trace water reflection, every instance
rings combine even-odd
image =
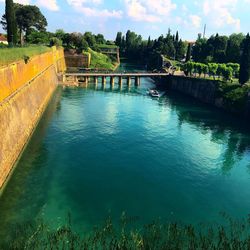
[[[49,150],[44,139],[48,131],[48,127],[52,118],[60,109],[60,102],[62,93],[62,89],[58,88],[53,97],[34,133],[18,164],[18,168],[22,171],[14,171],[13,175],[10,182],[12,183],[16,183],[16,185],[8,185],[4,191],[0,201],[0,220],[1,224],[0,231],[0,240],[4,236],[6,237],[6,231],[8,231],[10,225],[14,227],[12,223],[13,221],[24,222],[29,221],[40,213],[47,196],[48,196],[48,190],[50,179],[50,171],[44,168],[47,165]],[[31,190],[26,188],[36,185],[36,188]],[[32,174],[36,171],[36,175]],[[35,196],[35,202],[33,201]],[[19,210],[16,210],[17,206]]]
[[[222,143],[227,145],[224,154],[223,159],[224,157],[222,169],[225,173],[230,171],[234,165],[236,161],[241,160],[244,156],[244,154],[250,154],[250,130],[245,122],[234,116],[230,114],[227,114],[217,109],[203,104],[193,99],[181,94],[171,92],[168,93],[166,98],[159,99],[159,105],[165,105],[170,106],[172,110],[175,110],[178,116],[178,125],[179,129],[186,123],[196,127],[200,132],[206,134],[211,132],[211,141],[221,144]],[[250,166],[250,162],[248,162],[249,167]]]
[[[147,124],[150,131],[154,130],[156,124],[160,125],[166,124],[170,117],[170,112],[176,111],[178,119],[178,127],[180,131],[184,124],[188,124],[192,126],[201,133],[210,135],[210,141],[219,144],[223,144],[227,146],[223,153],[222,170],[225,173],[230,172],[236,162],[241,160],[245,154],[250,154],[250,130],[244,122],[230,114],[225,113],[220,110],[207,105],[181,94],[172,92],[167,92],[166,95],[159,99],[152,99],[162,107],[167,109],[170,111],[164,113],[165,119],[160,112],[154,114],[149,112]],[[129,87],[131,88],[123,87],[122,89],[117,85],[113,88],[106,87],[103,89],[100,85],[96,87],[93,85],[89,85],[87,89],[99,92],[112,93],[114,94],[143,96],[146,98],[152,98],[147,95],[147,89],[153,86],[152,85],[145,85],[145,83],[140,87]],[[157,118],[163,117],[158,123],[153,121],[154,117]],[[117,113],[117,109],[114,113],[112,110],[111,114]],[[211,149],[209,152],[207,150],[207,154],[211,153]],[[250,162],[247,163],[250,169]],[[214,150],[218,152],[218,148]]]

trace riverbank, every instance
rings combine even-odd
[[[160,86],[166,89],[177,91],[192,97],[200,101],[211,105],[245,119],[250,119],[250,86],[246,85],[242,86],[234,83],[224,82],[217,80],[213,80],[180,76],[170,75],[164,79],[161,79]]]

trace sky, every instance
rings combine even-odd
[[[245,33],[250,32],[250,0],[153,0],[14,0],[16,3],[38,5],[48,22],[48,30],[53,32],[57,29],[63,29],[67,32],[81,32],[90,31],[96,34],[100,33],[104,34],[106,38],[114,40],[118,31],[125,33],[128,29],[142,35],[146,40],[149,36],[156,38],[163,34],[167,34],[169,27],[174,34],[178,30],[181,38],[184,40],[196,40],[198,33],[203,33],[205,23],[206,25],[206,37],[218,33],[228,35],[235,32],[241,32]],[[0,0],[0,14],[4,14],[5,0]],[[1,27],[0,32],[4,32]]]

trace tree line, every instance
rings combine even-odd
[[[250,77],[250,39],[249,34],[246,36],[241,33],[228,36],[212,35],[209,39],[203,38],[199,35],[197,40],[193,43],[183,41],[180,37],[178,31],[173,35],[170,28],[166,35],[162,35],[156,39],[149,38],[145,40],[139,35],[132,31],[128,30],[125,34],[118,32],[115,40],[115,44],[120,47],[121,56],[146,64],[149,69],[161,68],[162,64],[161,55],[173,60],[179,61],[194,62],[184,66],[184,71],[190,75],[193,72],[214,72],[219,70],[218,75],[224,75],[224,79],[231,79],[231,76],[238,76],[241,84],[246,83]],[[2,16],[1,23],[3,27],[7,32],[8,41],[10,46],[14,46],[18,44],[22,45],[26,42],[32,44],[39,44],[62,45],[68,49],[72,48],[80,53],[89,47],[95,51],[99,51],[98,45],[103,44],[113,45],[113,41],[107,41],[101,33],[96,35],[89,32],[81,33],[77,32],[71,33],[66,33],[62,30],[58,30],[54,33],[46,32],[47,22],[45,17],[37,6],[13,3],[13,0],[5,0],[6,4],[5,14]],[[236,75],[233,64],[240,64],[240,69]]]
[[[232,77],[239,78],[239,83],[244,84],[249,81],[250,77],[250,38],[249,34],[245,35],[241,33],[237,34],[233,34],[228,37],[226,36],[219,36],[217,33],[215,36],[211,36],[209,39],[203,38],[199,35],[196,41],[194,46],[189,46],[187,51],[186,58],[185,72],[190,75],[194,72],[202,72],[205,76],[207,72],[211,75],[223,76],[224,79],[231,81]]]
[[[208,74],[208,76],[212,76],[215,80],[217,75],[218,78],[224,77],[222,78],[227,81],[231,80],[232,82],[232,78],[238,78],[239,76],[240,68],[240,64],[236,63],[220,64],[214,63],[210,63],[206,64],[197,62],[189,61],[183,65],[183,70],[186,76],[191,76],[193,75],[201,77],[203,73],[203,75],[205,79]]]
[[[157,39],[152,40],[150,36],[147,40],[143,40],[141,35],[139,35],[132,31],[128,30],[124,36],[122,32],[118,32],[115,40],[115,44],[120,47],[121,55],[131,60],[139,61],[147,64],[151,68],[161,67],[161,63],[159,59],[161,55],[165,55],[176,60],[180,60],[183,59],[186,53],[187,47],[188,44],[180,39],[178,31],[174,34],[172,34],[170,28],[165,36],[162,35]]]

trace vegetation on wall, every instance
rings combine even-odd
[[[15,48],[3,48],[1,49],[0,66],[1,66],[17,61],[22,60],[26,60],[27,62],[27,58],[29,58],[35,55],[38,55],[46,52],[51,51],[51,48],[44,46],[27,46],[29,47]]]
[[[91,61],[90,68],[97,69],[107,69],[114,70],[116,65],[116,61],[112,61],[109,57],[105,55],[95,51],[90,48],[88,48],[87,52],[89,52],[91,56]]]

